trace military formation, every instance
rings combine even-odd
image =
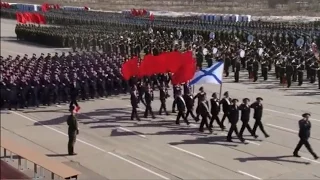
[[[137,109],[140,103],[145,105],[144,117],[147,118],[150,114],[152,118],[163,113],[169,115],[166,100],[169,96],[168,89],[170,85],[171,73],[157,74],[150,77],[133,77],[128,81],[124,80],[121,74],[121,67],[124,62],[134,56],[138,56],[140,60],[147,54],[158,55],[164,52],[175,51],[193,51],[198,70],[211,65],[216,61],[224,61],[224,74],[226,78],[233,73],[235,83],[240,82],[240,71],[247,70],[247,78],[241,80],[250,80],[256,82],[260,77],[266,82],[270,76],[275,76],[281,85],[285,84],[289,89],[293,82],[300,86],[307,81],[312,84],[317,81],[320,90],[320,73],[318,57],[312,49],[312,44],[317,44],[320,48],[320,27],[319,22],[302,23],[244,22],[211,22],[203,21],[196,17],[159,17],[152,21],[147,17],[130,17],[117,13],[91,12],[70,12],[59,10],[55,10],[44,14],[49,25],[17,24],[15,30],[18,40],[38,43],[56,47],[72,47],[73,52],[52,55],[48,54],[19,57],[1,57],[1,98],[1,108],[17,109],[70,102],[70,111],[79,110],[78,100],[85,100],[119,94],[130,93],[131,97],[132,111],[131,119],[140,120]],[[246,128],[253,137],[257,138],[256,129],[260,128],[265,137],[269,137],[262,124],[262,98],[258,97],[254,103],[250,104],[249,98],[244,98],[242,104],[238,106],[238,100],[230,98],[227,91],[221,101],[214,92],[209,102],[203,88],[193,97],[190,87],[186,83],[172,87],[174,99],[171,113],[177,113],[176,124],[180,124],[181,117],[187,125],[189,115],[197,122],[201,119],[199,131],[204,132],[204,125],[211,133],[214,121],[224,130],[224,122],[227,118],[231,124],[227,137],[227,141],[232,141],[231,136],[234,131],[241,142],[245,141],[242,135]],[[73,113],[67,121],[70,128],[68,150],[70,155],[75,154],[73,150],[75,138],[79,132]],[[157,114],[153,112],[152,105],[155,89],[159,90],[161,106]],[[1,17],[15,18],[15,10],[1,9]],[[250,109],[254,110],[255,123],[253,129],[249,125]],[[299,144],[295,152],[298,157],[298,151],[303,143],[308,147],[308,142],[304,139]],[[237,124],[239,119],[244,123],[238,132]],[[219,120],[220,107],[222,107],[223,117]],[[196,98],[198,102],[194,114],[194,108]]]

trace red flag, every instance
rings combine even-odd
[[[36,14],[38,13],[32,13],[31,15],[32,19],[32,22],[35,23],[40,24],[40,20],[38,15]]]
[[[161,55],[163,55],[165,59],[165,63],[167,67],[167,71],[171,72],[172,73],[176,73],[182,65],[182,56],[180,52],[175,51],[173,52],[164,53]]]
[[[150,55],[145,55],[143,60],[141,64],[140,63],[139,71],[138,75],[141,77],[145,76],[149,76],[155,74],[157,70],[155,69],[158,68],[154,66],[154,56],[153,56],[149,54]]]
[[[142,15],[147,15],[147,11],[144,9],[142,9]]]
[[[37,12],[36,16],[38,17],[40,25],[41,24],[46,24],[46,20],[44,16],[42,14],[38,14]]]
[[[25,12],[27,13],[22,13],[23,17],[25,18],[26,22],[30,22],[34,23],[34,21],[33,17],[31,13]]]
[[[152,14],[150,14],[150,20],[153,21],[154,21],[154,15]]]
[[[138,58],[136,57],[134,57],[123,64],[121,70],[122,76],[123,76],[125,80],[129,80],[132,76],[136,76],[138,73]]]
[[[193,78],[194,75],[196,71],[196,65],[195,61],[192,57],[192,51],[189,51],[182,54],[183,64],[179,69],[172,77],[172,84],[175,85],[184,83],[188,81]]]
[[[22,13],[18,13],[18,11],[16,14],[17,20],[20,24],[21,23],[25,24],[26,22],[26,20]]]
[[[41,5],[41,11],[46,12],[48,11],[49,7],[50,6],[46,3],[45,3]]]

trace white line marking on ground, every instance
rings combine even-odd
[[[245,140],[245,142],[247,142],[251,144],[258,145],[256,146],[260,146],[260,144],[253,141]]]
[[[146,136],[135,132],[128,129],[122,127],[118,127],[118,129],[128,132],[132,133],[141,137],[146,138]]]
[[[144,170],[161,178],[166,180],[170,180],[170,179],[155,172],[151,170],[137,164],[120,156],[115,154],[111,152],[108,152],[108,154],[109,154],[120,159],[129,163]],[[35,123],[37,123],[43,126],[44,127],[49,129],[62,135],[67,136],[69,136],[65,133],[60,131],[46,125],[41,124],[40,122],[23,115],[19,113],[12,111],[10,111],[10,112],[26,119]],[[105,150],[94,145],[84,141],[80,139],[77,139],[77,141],[89,146],[102,152],[107,153]]]
[[[170,180],[170,179],[153,171],[142,166],[139,166],[141,165],[135,163],[120,156],[111,152],[108,152],[109,154],[120,159],[129,163],[146,171],[159,177],[166,180]]]
[[[299,115],[288,113],[278,111],[269,109],[264,109],[264,110],[277,113],[282,114],[288,115],[296,117],[301,117],[301,115]],[[320,123],[320,120],[316,119],[310,118],[310,120],[317,121],[319,121]]]
[[[258,180],[263,180],[260,178],[245,172],[238,170],[238,172],[242,174],[250,177]]]
[[[61,131],[55,129],[49,126],[41,124],[40,122],[30,118],[19,113],[12,111],[10,111],[10,112],[26,119],[35,123],[37,123],[43,126],[44,127],[56,132],[62,135],[67,136],[68,136],[67,134]],[[96,146],[86,142],[82,140],[77,138],[77,142],[78,141],[91,147],[101,151],[103,152],[107,152],[106,151]]]
[[[315,163],[320,164],[320,162],[315,160],[310,159],[305,157],[301,157],[301,158]]]
[[[170,147],[171,147],[178,150],[186,153],[194,156],[202,159],[206,159],[204,157],[197,154],[191,152],[178,147],[170,145]]]
[[[296,133],[298,133],[298,131],[290,129],[275,125],[271,124],[267,124],[265,125],[270,126],[275,128],[280,129],[291,132]]]

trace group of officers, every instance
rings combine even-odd
[[[257,97],[255,102],[251,103],[249,98],[242,99],[242,103],[240,105],[238,99],[232,99],[229,95],[228,91],[224,93],[224,97],[221,99],[218,98],[217,93],[213,93],[209,101],[203,87],[200,88],[198,93],[194,96],[193,95],[190,87],[186,84],[182,86],[175,86],[173,90],[174,98],[172,106],[172,113],[177,113],[176,124],[180,125],[181,117],[188,126],[190,123],[187,117],[191,116],[196,123],[200,121],[199,130],[200,132],[204,132],[204,126],[211,134],[213,131],[213,124],[215,120],[222,131],[226,130],[225,120],[228,119],[230,126],[226,139],[228,142],[232,142],[232,135],[235,134],[241,142],[246,142],[242,135],[246,129],[255,139],[258,138],[257,131],[258,127],[267,139],[270,135],[265,131],[262,121],[263,110],[262,97]],[[154,93],[152,88],[148,85],[142,86],[139,83],[138,86],[133,86],[130,94],[131,106],[132,104],[131,120],[137,119],[135,120],[141,121],[137,110],[140,103],[144,105],[145,109],[143,117],[148,118],[149,113],[152,118],[156,118],[152,106],[152,102],[154,99]],[[299,121],[299,125],[300,129],[299,134],[300,140],[292,155],[296,157],[300,157],[298,153],[303,144],[305,145],[309,152],[313,155],[316,160],[318,157],[311,147],[308,141],[310,136],[311,124],[309,120],[310,114],[306,113],[302,115],[303,119]],[[167,109],[166,101],[170,96],[165,85],[160,85],[159,90],[159,97],[161,104],[158,113],[160,116],[163,111],[166,115],[170,115]],[[251,108],[253,111],[253,118],[256,120],[252,129],[249,123],[251,116]],[[243,121],[239,132],[237,124],[239,120]],[[222,108],[223,115],[221,120],[219,116]],[[196,108],[194,108],[196,100],[197,100]],[[196,113],[194,115],[194,109]]]

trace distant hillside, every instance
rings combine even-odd
[[[110,10],[121,10],[135,8],[145,8],[149,10],[172,11],[196,12],[213,13],[226,13],[248,14],[264,16],[275,15],[280,15],[316,16],[320,17],[320,0],[250,0],[162,0],[164,1],[156,0],[48,0],[47,3],[56,3],[64,5],[85,6],[85,5],[95,9]],[[44,1],[39,0],[9,0],[9,2],[24,2],[42,4]]]

